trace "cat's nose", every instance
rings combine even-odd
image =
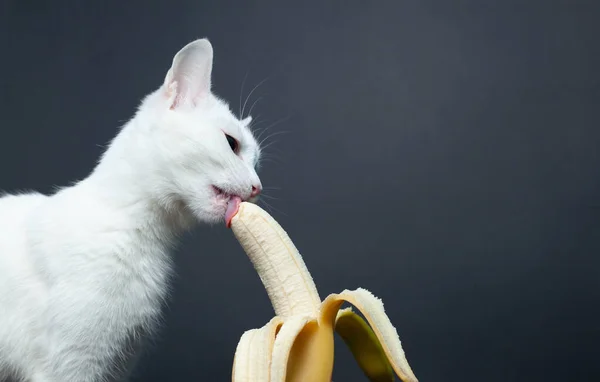
[[[257,197],[261,192],[262,191],[262,187],[259,185],[257,186],[252,186],[252,190],[250,196],[252,198]]]

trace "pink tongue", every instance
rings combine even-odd
[[[240,197],[236,196],[232,196],[228,202],[227,211],[226,209],[225,219],[226,227],[230,228],[231,222],[231,221],[238,211],[241,203],[242,202]]]

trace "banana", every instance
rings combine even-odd
[[[231,229],[255,268],[266,290],[276,315],[263,327],[246,331],[241,337],[236,349],[233,363],[232,382],[330,382],[334,364],[334,331],[339,334],[370,381],[395,381],[395,374],[404,382],[418,382],[406,359],[398,334],[385,312],[382,301],[365,289],[345,290],[338,294],[331,294],[321,301],[315,284],[299,252],[283,228],[265,211],[255,204],[243,202],[231,220]],[[339,310],[346,301],[359,310],[365,320],[350,308]]]

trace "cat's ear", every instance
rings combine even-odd
[[[198,39],[188,44],[184,47],[174,56],[172,64],[165,78],[164,87],[165,94],[170,103],[170,108],[174,109],[183,105],[194,106],[199,99],[209,94],[211,87],[211,78],[213,59],[213,49],[211,43],[206,39]]]

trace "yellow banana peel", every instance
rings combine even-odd
[[[281,226],[265,211],[255,204],[243,202],[231,222],[232,231],[249,257],[263,283],[277,315],[262,327],[246,331],[241,337],[234,356],[232,375],[232,382],[330,382],[334,364],[334,331],[339,334],[370,381],[395,381],[395,374],[404,382],[418,382],[406,359],[398,334],[385,312],[382,302],[365,289],[345,290],[338,294],[331,294],[322,302],[313,280],[299,252]],[[364,315],[364,319],[349,308],[339,310],[344,302],[352,304]]]

